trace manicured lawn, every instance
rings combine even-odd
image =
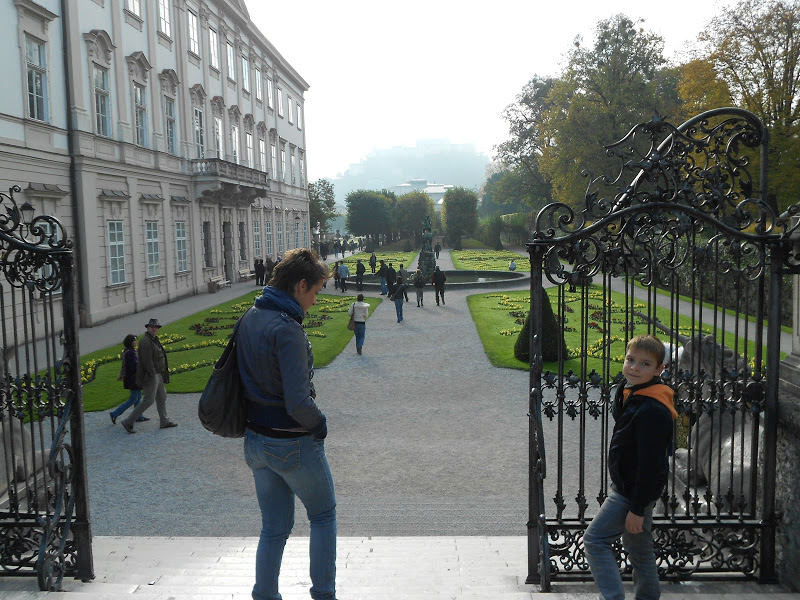
[[[384,260],[387,265],[391,262],[396,271],[400,264],[404,264],[407,269],[411,270],[412,267],[411,262],[418,252],[384,251],[382,248],[375,252],[377,261],[376,266],[376,271],[380,264],[379,260]],[[366,273],[372,273],[369,264],[370,253],[361,253],[354,256],[351,255],[344,259],[353,277],[357,274],[355,270],[357,261],[360,258],[367,270]],[[328,255],[328,263],[332,265],[331,255]]]
[[[467,302],[486,354],[493,366],[526,370],[530,365],[514,358],[514,345],[524,323],[524,319],[530,308],[530,296],[528,291],[498,292],[468,296]],[[569,359],[565,361],[564,370],[581,371],[581,357],[585,354],[587,358],[587,373],[596,370],[602,373],[602,344],[609,344],[612,360],[610,373],[612,377],[622,369],[626,335],[623,329],[624,295],[611,292],[612,320],[609,332],[601,333],[600,324],[592,318],[588,318],[587,347],[584,348],[577,325],[585,320],[580,316],[580,294],[566,294],[567,318],[564,335]],[[590,314],[602,309],[602,298],[599,286],[591,286],[588,307]],[[647,326],[643,320],[635,319],[631,336],[647,332]],[[682,317],[678,325],[682,333],[688,336],[691,332],[691,318]],[[670,312],[665,308],[660,308],[655,312],[662,323],[670,323]],[[636,310],[647,313],[644,301],[635,301]],[[547,289],[552,305],[557,294],[557,288]],[[555,371],[558,366],[554,363],[544,363],[543,370]],[[724,343],[733,344],[733,333],[726,333]],[[755,345],[750,341],[748,355],[753,356]]]
[[[242,297],[186,317],[159,329],[159,338],[167,351],[170,368],[170,382],[167,386],[168,393],[200,392],[204,387],[213,365],[222,353],[238,317],[251,306],[260,292],[251,292]],[[315,354],[315,368],[324,367],[340,354],[354,334],[345,327],[348,320],[347,311],[351,302],[356,301],[354,296],[319,295],[317,306],[311,307],[304,323]],[[120,356],[123,348],[121,344],[81,356],[84,410],[88,412],[110,409],[128,398],[129,393],[117,379],[121,367]],[[366,298],[372,312],[382,299]],[[126,332],[121,332],[123,338]]]
[[[450,251],[455,269],[460,270],[490,270],[507,271],[510,262],[513,257],[517,266],[517,271],[530,272],[530,263],[527,257],[511,251],[500,251],[485,249],[480,250],[472,250]]]

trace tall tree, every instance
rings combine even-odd
[[[358,236],[364,235],[372,238],[373,244],[378,235],[385,233],[389,230],[390,220],[389,199],[379,192],[372,190],[357,190],[348,194],[345,201],[347,207],[346,228],[352,234]]]
[[[434,204],[430,197],[425,193],[421,191],[413,191],[398,197],[395,210],[395,220],[399,231],[408,235],[414,235],[415,242],[415,246],[421,245],[421,234],[422,224],[426,217],[430,217],[432,223],[435,212]]]
[[[796,201],[800,192],[800,171],[797,167],[800,156],[800,34],[800,4],[795,0],[742,0],[737,5],[723,8],[700,38],[708,44],[709,59],[720,76],[729,86],[735,99],[742,106],[758,115],[770,130],[769,183],[770,192],[777,197],[779,206],[783,208]]]
[[[564,76],[554,84],[548,96],[551,106],[547,115],[544,136],[553,143],[543,148],[540,166],[543,174],[552,180],[554,198],[572,205],[581,205],[587,182],[581,175],[585,169],[595,176],[613,173],[613,165],[603,152],[603,146],[619,140],[637,123],[648,120],[655,112],[665,115],[675,112],[677,96],[673,93],[665,96],[663,87],[669,78],[660,71],[665,62],[661,37],[640,27],[625,15],[618,15],[598,23],[594,44],[590,47],[584,47],[580,38],[576,38]]]
[[[677,88],[682,104],[674,123],[677,125],[705,111],[734,104],[728,84],[717,75],[711,62],[704,58],[697,58],[679,67],[680,74]]]
[[[443,198],[442,213],[442,225],[454,249],[461,250],[461,237],[472,234],[477,228],[478,223],[477,214],[477,195],[471,190],[460,187],[455,187],[447,190]]]
[[[334,186],[327,179],[320,179],[315,182],[308,185],[309,205],[309,214],[312,227],[316,227],[316,223],[319,223],[320,233],[328,233],[329,227],[328,221],[336,217]]]

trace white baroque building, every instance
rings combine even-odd
[[[17,203],[30,202],[38,212],[58,217],[75,242],[81,326],[91,326],[189,295],[208,292],[212,276],[235,281],[240,270],[252,268],[255,258],[276,258],[288,249],[310,245],[305,147],[304,94],[309,86],[254,25],[242,0],[0,0],[4,6],[0,23],[1,79],[8,87],[0,96],[0,190],[20,185]]]

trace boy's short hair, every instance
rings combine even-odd
[[[658,366],[664,365],[666,350],[664,343],[653,335],[647,334],[644,334],[633,337],[628,343],[626,347],[626,353],[632,350],[640,350],[652,354],[656,357]]]

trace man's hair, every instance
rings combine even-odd
[[[357,299],[358,302],[363,302],[364,298],[364,295],[362,294],[358,294]]]
[[[649,353],[656,357],[658,366],[663,365],[665,358],[666,350],[663,342],[654,336],[649,334],[643,334],[633,337],[628,343],[626,347],[626,353],[632,350],[637,350]]]
[[[319,260],[316,254],[307,248],[297,248],[286,251],[283,259],[275,266],[269,285],[286,292],[292,294],[297,283],[302,280],[306,281],[309,287],[316,285],[321,280],[328,279],[330,275],[328,266]]]

